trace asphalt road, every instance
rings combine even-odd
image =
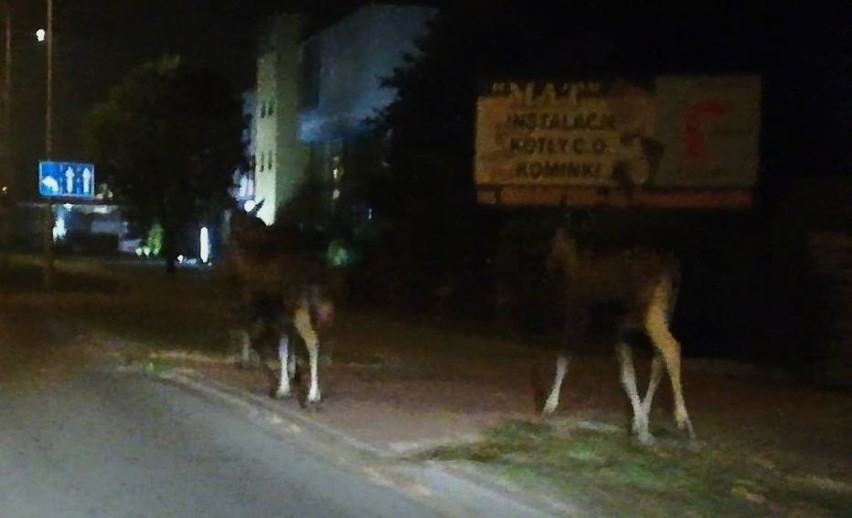
[[[436,514],[395,489],[378,485],[357,469],[343,467],[305,437],[276,433],[228,407],[190,390],[136,373],[122,372],[85,349],[86,337],[54,315],[4,304],[0,311],[0,515],[4,518],[45,517],[174,517],[389,516],[432,516]]]
[[[271,433],[217,404],[205,400],[177,387],[136,375],[124,375],[88,370],[39,390],[5,392],[0,402],[0,515],[5,517],[178,516],[232,517],[241,516],[434,516],[432,512],[394,490],[374,485],[361,475],[339,468],[298,440]]]
[[[0,303],[0,518],[50,517],[299,517],[539,516],[544,515],[492,488],[458,477],[434,466],[367,458],[349,448],[320,441],[304,426],[262,413],[254,415],[198,389],[137,372],[118,369],[100,350],[91,351],[89,337],[56,315]]]

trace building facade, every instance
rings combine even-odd
[[[298,77],[303,20],[301,16],[294,14],[282,14],[270,21],[260,42],[257,69],[257,83],[255,105],[255,132],[254,152],[255,200],[264,203],[257,215],[270,225],[275,219],[277,209],[294,197],[304,178],[308,155],[307,148],[298,140]]]
[[[347,170],[346,151],[369,129],[365,121],[394,100],[395,92],[382,86],[382,80],[402,64],[404,55],[416,53],[415,41],[426,33],[428,20],[436,13],[432,8],[378,4],[368,4],[347,16],[310,34],[303,34],[304,22],[298,15],[284,14],[275,18],[266,29],[258,58],[257,107],[256,113],[257,127],[255,161],[256,199],[265,201],[259,214],[268,224],[275,220],[277,209],[300,211],[315,220],[327,220],[335,210],[335,202],[340,196],[341,183]]]

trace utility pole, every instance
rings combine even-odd
[[[12,48],[12,14],[9,0],[4,0],[3,5],[3,10],[5,18],[4,59],[3,94],[3,137],[8,147],[9,145],[8,140],[11,134],[11,117],[12,107],[11,103],[12,93],[12,67],[13,63]],[[11,150],[8,151],[11,156]]]
[[[12,108],[11,104],[12,92],[12,14],[9,0],[2,0],[2,11],[4,18],[3,86],[0,98],[2,124],[0,128],[0,169],[0,203],[3,203],[0,207],[0,266],[5,266],[8,260],[9,248],[11,244],[11,220],[13,213],[12,196],[14,196],[14,170],[13,149],[11,141],[12,126],[11,119]]]
[[[46,126],[45,143],[45,151],[48,159],[52,158],[53,146],[53,134],[52,130],[53,120],[53,47],[54,38],[53,25],[53,0],[47,0],[47,25],[46,29],[47,57],[46,86],[46,115],[45,122]]]
[[[45,160],[51,160],[53,152],[52,130],[53,108],[53,43],[54,39],[53,26],[53,0],[47,0],[46,29],[46,96],[45,119]],[[44,278],[44,289],[49,290],[53,289],[55,268],[55,255],[53,239],[54,213],[52,199],[47,200],[45,212],[44,253],[45,257]]]
[[[9,0],[3,0],[2,9],[4,17],[4,58],[3,63],[2,116],[3,120],[2,131],[2,138],[4,143],[7,156],[11,156],[11,145],[9,141],[11,133],[11,116],[12,108],[11,104],[12,92],[12,14]],[[11,176],[5,178],[6,182],[11,182]],[[7,175],[12,171],[6,170]]]

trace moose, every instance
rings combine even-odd
[[[320,403],[321,395],[318,378],[319,334],[333,322],[334,310],[328,269],[320,259],[313,257],[303,249],[303,241],[296,230],[279,226],[268,226],[256,215],[263,202],[249,212],[235,210],[231,217],[228,252],[225,261],[224,269],[235,290],[232,297],[238,322],[238,333],[240,337],[242,365],[249,365],[255,353],[265,368],[276,355],[279,365],[278,376],[272,376],[274,383],[272,397],[281,398],[291,396],[291,382],[295,380],[296,370],[295,343],[291,344],[291,338],[301,339],[307,349],[310,373],[310,384],[306,399],[308,406]],[[270,334],[277,339],[277,347],[269,347]]]
[[[649,416],[654,395],[662,376],[663,364],[669,375],[674,396],[674,416],[678,429],[686,431],[694,443],[695,435],[684,401],[681,377],[681,346],[671,333],[669,323],[676,301],[680,275],[679,263],[674,256],[649,249],[637,248],[621,249],[615,252],[600,252],[580,248],[576,239],[560,228],[552,239],[550,254],[546,260],[548,270],[557,274],[562,284],[560,290],[565,316],[565,328],[562,347],[557,356],[555,380],[543,408],[543,415],[551,414],[558,407],[560,390],[573,348],[587,336],[593,317],[597,316],[605,331],[605,339],[614,342],[620,366],[620,378],[633,410],[632,432],[642,444],[651,444],[654,440],[649,430]],[[644,332],[653,345],[654,351],[648,388],[644,398],[640,399],[637,388],[632,351],[627,339],[635,331]]]

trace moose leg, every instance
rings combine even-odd
[[[238,331],[233,331],[233,334],[236,335],[236,340],[238,340],[240,345],[240,353],[239,366],[246,369],[252,368],[257,366],[259,362],[256,354],[252,348],[251,333],[246,329],[241,329]]]
[[[662,359],[659,353],[656,350],[652,360],[649,385],[641,406],[646,421],[650,423],[650,414],[653,398],[662,376],[663,371],[662,370]]]
[[[289,349],[289,353],[287,367],[287,373],[291,382],[295,382],[296,372],[296,360],[295,347]]]
[[[696,437],[684,401],[681,377],[681,346],[670,332],[665,312],[662,307],[652,307],[646,317],[645,325],[646,331],[652,342],[663,358],[671,381],[675,403],[675,420],[679,429],[687,431],[693,441]]]
[[[654,442],[649,430],[648,416],[643,412],[641,403],[638,393],[632,351],[629,345],[623,342],[619,342],[616,346],[616,351],[621,369],[621,381],[630,402],[633,413],[632,426],[632,430],[642,444],[650,444]]]
[[[318,362],[319,342],[317,334],[312,324],[310,314],[307,307],[299,307],[296,311],[294,317],[294,324],[297,331],[304,341],[308,352],[310,368],[310,385],[307,397],[308,404],[319,403],[321,396],[318,381]]]
[[[582,340],[587,330],[589,316],[585,308],[579,308],[571,306],[566,309],[566,316],[564,326],[564,332],[560,351],[557,357],[555,378],[551,391],[544,405],[542,413],[546,415],[553,413],[559,405],[560,390],[563,382],[574,345]]]
[[[569,358],[565,353],[559,353],[557,357],[556,370],[554,382],[550,393],[545,403],[542,413],[546,415],[554,412],[558,406],[559,402],[559,396],[562,383],[567,370]]]
[[[278,398],[288,397],[291,393],[289,369],[290,362],[290,356],[289,337],[286,332],[282,332],[278,345],[279,366],[278,386],[274,396]]]

